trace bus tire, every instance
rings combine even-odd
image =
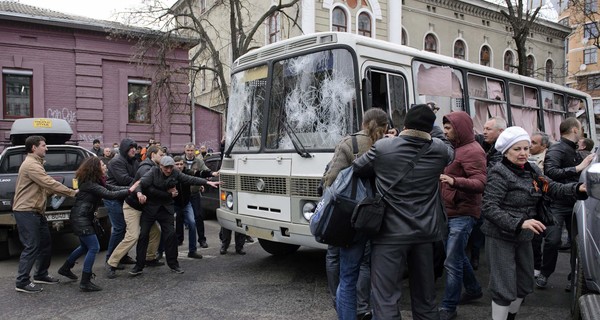
[[[268,253],[276,256],[287,255],[294,253],[299,249],[300,245],[295,245],[283,243],[275,242],[259,238],[258,240],[262,248]]]

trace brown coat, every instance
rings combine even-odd
[[[76,191],[65,186],[48,175],[43,166],[43,159],[31,153],[29,153],[19,169],[13,205],[13,211],[30,211],[37,212],[41,214],[45,213],[47,197],[52,194],[59,194],[72,197],[76,196]]]
[[[352,165],[352,163],[355,159],[352,144],[351,136],[347,136],[337,145],[331,162],[328,170],[325,174],[324,186],[328,187],[332,185],[340,171]],[[370,138],[365,131],[360,131],[355,134],[357,138],[358,148],[358,153],[356,158],[358,158],[370,149],[372,142]]]

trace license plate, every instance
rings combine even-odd
[[[46,217],[47,221],[51,221],[68,220],[69,218],[69,214],[67,213],[63,213],[61,214],[46,214]]]
[[[260,238],[268,240],[273,238],[271,230],[253,227],[248,226],[248,228],[246,234],[253,237]]]

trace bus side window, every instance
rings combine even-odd
[[[382,71],[377,71],[371,70],[369,73],[370,81],[365,81],[364,84],[371,84],[370,88],[363,88],[363,90],[369,90],[371,97],[372,107],[377,107],[382,109],[392,116],[391,117],[395,128],[403,128],[405,114],[407,109],[406,88],[406,82],[403,76]]]

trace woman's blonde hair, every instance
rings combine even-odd
[[[382,109],[378,108],[370,108],[363,116],[363,121],[362,125],[363,129],[371,139],[371,144],[378,140],[382,138],[387,131],[388,123],[388,117],[386,113]]]

